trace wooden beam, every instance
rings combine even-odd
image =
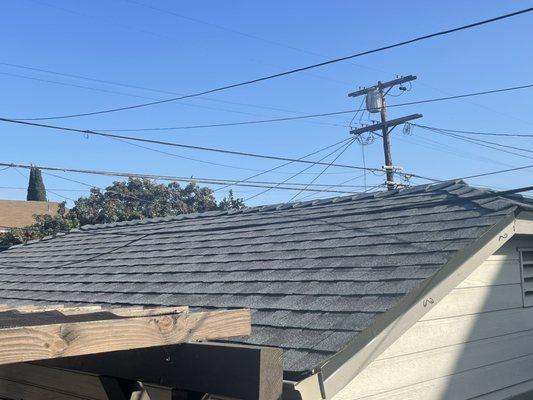
[[[393,80],[381,83],[377,85],[371,87],[365,88],[359,90],[348,94],[349,97],[356,97],[364,95],[373,90],[382,89],[394,86],[403,83],[415,80],[418,78],[412,75],[409,75],[404,77],[400,77]]]
[[[277,400],[281,397],[283,374],[281,349],[250,346],[207,343],[189,343],[172,346],[164,346],[77,357],[39,361],[38,365],[59,368],[140,381],[149,385],[157,385],[191,391],[208,393],[245,400]]]
[[[381,130],[384,128],[393,127],[397,125],[402,124],[411,120],[415,119],[422,118],[422,114],[414,114],[406,116],[390,120],[384,123],[377,123],[364,127],[351,130],[350,133],[356,135],[367,132],[372,131]]]
[[[52,318],[47,314],[34,313],[22,316],[16,313],[11,313],[0,320],[0,326],[15,326],[11,328],[0,329],[0,364],[5,364],[69,356],[82,355],[129,349],[226,338],[249,335],[251,330],[249,310],[232,310],[209,312],[185,313],[123,318],[111,313],[96,313],[102,317],[115,318],[103,320],[85,320],[92,316],[80,315],[62,316],[64,322],[44,325],[34,325],[34,321],[42,322],[44,318]],[[71,320],[78,322],[67,322]]]

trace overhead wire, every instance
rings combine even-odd
[[[230,183],[236,186],[250,187],[269,188],[271,189],[279,187],[280,190],[293,190],[298,191],[302,187],[289,184],[293,186],[279,186],[276,182],[276,185],[260,182],[247,182],[239,183],[235,180],[212,178],[202,178],[175,176],[136,173],[98,170],[58,167],[54,167],[42,165],[32,165],[0,162],[0,166],[9,166],[16,169],[19,168],[28,169],[35,167],[45,171],[70,172],[75,173],[113,177],[119,176],[129,178],[137,178],[156,179],[169,181],[195,183],[199,183],[217,185],[225,185]],[[349,191],[331,190],[327,190],[317,187],[313,189],[309,188],[305,191],[321,192],[352,193]],[[296,185],[304,185],[302,182]]]
[[[52,193],[52,194],[65,200],[69,200],[74,202],[75,200],[70,197],[62,195],[50,189],[46,189],[46,192]],[[26,179],[29,179],[29,177],[20,171],[18,168],[24,168],[26,167],[16,166],[18,167],[14,167],[14,169],[18,174],[22,176]],[[32,167],[31,165],[30,168]]]
[[[526,152],[533,153],[533,150],[521,147],[516,146],[506,145],[501,143],[474,138],[467,138],[470,140],[476,141],[476,142],[488,144],[510,149],[515,150]],[[437,131],[444,132],[442,133],[447,133],[452,136],[458,138],[465,137],[457,134],[444,131],[441,131],[437,129]]]
[[[70,87],[85,89],[93,91],[138,98],[147,99],[155,99],[150,97],[100,88],[96,88],[88,86],[69,83],[21,75],[3,72],[0,72],[0,75],[9,76],[24,79]],[[180,102],[175,105],[183,105],[188,107],[199,108],[210,110],[220,111],[258,117],[259,115],[255,113],[218,107],[215,107],[185,102]],[[337,123],[324,121],[312,121],[311,123],[319,125],[336,126],[345,126]],[[278,111],[300,114],[306,114],[306,113],[299,111],[276,109]],[[111,129],[107,131],[130,131],[127,129]],[[238,103],[239,106],[247,106],[243,103]],[[263,108],[270,109],[270,107],[258,107]],[[165,129],[155,129],[158,130],[167,130]],[[234,104],[233,102],[229,102],[227,103]]]
[[[306,167],[300,171],[292,175],[281,182],[278,185],[271,188],[268,188],[259,193],[244,199],[245,202],[262,195],[265,194],[271,190],[274,189],[280,185],[285,184],[292,179],[300,175],[316,165],[323,165],[324,160],[344,147],[352,143],[356,139],[350,138],[347,144],[343,143],[338,147],[331,152],[327,154],[319,160],[310,165]],[[309,189],[304,189],[307,190]]]
[[[191,145],[165,141],[142,138],[127,136],[113,134],[90,130],[79,129],[60,126],[36,123],[34,122],[22,121],[6,118],[0,118],[0,121],[11,123],[52,129],[61,131],[81,133],[83,134],[100,136],[104,137],[124,139],[128,140],[182,148],[227,154],[265,159],[303,163],[315,165],[315,161],[285,157],[229,150],[225,149]],[[333,164],[332,166],[351,169],[363,169],[363,167],[344,164]],[[368,170],[381,171],[379,168],[367,168]],[[320,165],[328,165],[327,163],[317,164]]]
[[[136,143],[133,143],[128,140],[119,138],[108,138],[132,146],[153,152],[170,156],[178,158],[210,165],[240,170],[251,171],[262,171],[257,169],[244,167],[228,164],[214,162],[185,156],[163,150],[153,148]],[[282,171],[278,173],[283,173]]]
[[[431,129],[436,129],[447,132],[463,134],[474,135],[488,136],[507,137],[522,137],[533,138],[533,134],[506,133],[483,132],[483,131],[460,130],[438,127],[430,126],[421,124],[411,123],[412,125]]]
[[[533,159],[533,157],[523,154],[512,151],[507,150],[500,147],[512,147],[510,146],[502,145],[497,143],[485,141],[479,139],[469,138],[455,134],[441,131],[436,129],[424,128],[423,129],[443,135],[449,137],[464,141],[484,147],[488,148],[509,154],[529,159]],[[528,151],[530,150],[518,149],[521,151]]]
[[[59,72],[48,69],[27,66],[19,64],[0,62],[0,65],[2,65],[14,68],[24,69],[37,72],[50,74],[70,78],[78,79],[98,83],[115,86],[163,94],[179,96],[183,94],[172,91],[157,89],[144,86],[133,85],[109,80],[105,80],[88,77],[82,75]],[[284,108],[247,103],[233,101],[211,97],[201,96],[197,98],[206,101],[207,101],[239,106],[262,109],[272,111],[277,111],[298,114],[307,114],[304,112]],[[115,92],[121,94],[124,92]]]
[[[51,190],[52,190],[60,192],[86,192],[86,189],[76,189],[56,188],[52,188]],[[7,190],[27,190],[27,187],[17,186],[0,186],[0,189]],[[51,189],[47,189],[48,190],[50,190]]]
[[[476,178],[481,177],[490,176],[504,173],[517,171],[522,170],[533,169],[533,164],[529,164],[531,165],[520,166],[520,167],[511,168],[500,170],[483,173],[476,174],[464,176],[455,179],[459,180],[463,180]]]
[[[207,124],[158,127],[130,128],[112,129],[97,129],[100,131],[110,132],[131,131],[154,131],[177,130],[183,130],[213,128],[246,125],[280,122],[293,121],[311,118],[315,118],[348,114],[356,112],[365,111],[364,107],[356,109],[344,110],[324,113],[309,114],[292,117],[285,117],[266,119]],[[483,91],[467,93],[456,95],[419,100],[395,104],[387,104],[386,108],[392,108],[431,103],[436,102],[452,100],[469,97],[479,96],[504,92],[533,88],[533,84],[523,85]],[[29,121],[26,119],[12,118],[10,119],[21,121]],[[349,124],[345,125],[342,124],[338,126],[350,128]],[[376,107],[376,110],[380,110],[382,107]]]
[[[181,96],[155,101],[88,112],[41,117],[23,118],[17,118],[15,119],[34,120],[62,119],[105,114],[157,105],[171,102],[188,98],[197,97],[226,90],[249,85],[281,77],[286,76],[337,63],[370,54],[376,53],[395,48],[436,37],[445,35],[499,21],[513,17],[533,11],[533,7],[502,15],[469,24],[420,36],[407,40],[341,57],[336,58],[305,66],[236,83],[221,86],[211,89],[196,92]]]
[[[427,137],[418,135],[415,140],[411,140],[411,137],[398,135],[397,140],[405,141],[411,145],[412,145],[440,152],[470,161],[474,160],[489,164],[495,164],[509,167],[513,166],[509,164],[497,159],[486,157],[480,155],[472,152],[466,151],[462,148],[459,148],[439,141],[433,140]]]
[[[61,176],[53,173],[47,172],[43,172],[43,174],[54,177],[60,179],[72,182],[77,183],[90,188],[91,189],[95,189],[104,190],[107,192],[115,194],[124,197],[147,203],[152,203],[152,201],[143,199],[133,195],[116,191],[108,188],[104,188],[84,182],[77,180]]]
[[[295,161],[288,161],[278,165],[269,169],[262,171],[261,172],[240,180],[236,182],[238,183],[247,182],[253,179],[258,177],[275,171],[279,169],[291,164]],[[350,140],[350,138],[345,139],[338,142],[323,148],[317,150],[307,154],[297,159],[301,160],[329,149],[333,147],[337,146]],[[215,192],[225,189],[233,185],[229,184],[218,189],[215,189]]]
[[[292,196],[289,202],[291,202],[297,198],[301,193],[311,185],[321,176],[326,172],[329,167],[341,157],[356,140],[354,137],[352,140],[348,142],[329,164],[323,168],[321,172],[312,179],[309,184],[304,187],[301,191]]]

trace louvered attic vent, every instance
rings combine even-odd
[[[523,299],[525,307],[533,306],[533,249],[529,249],[520,251],[521,264],[522,270],[522,279]]]

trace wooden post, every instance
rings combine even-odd
[[[375,124],[374,129],[367,129],[367,127],[352,130],[350,133],[357,135],[362,133],[381,129],[382,133],[382,140],[383,144],[386,178],[386,185],[388,190],[394,189],[396,185],[394,181],[394,173],[395,171],[392,160],[390,136],[391,129],[389,129],[390,126],[394,127],[396,125],[391,123],[393,121],[388,121],[387,114],[386,101],[385,97],[388,92],[384,92],[383,90],[398,85],[415,80],[416,76],[411,75],[404,77],[400,77],[387,82],[378,81],[377,85],[368,88],[364,88],[348,94],[349,97],[356,97],[364,95],[377,90],[381,98],[381,105],[380,110],[381,124]]]
[[[394,174],[391,151],[390,136],[390,132],[387,123],[387,112],[385,95],[381,86],[381,82],[378,82],[378,89],[381,97],[382,105],[380,112],[382,128],[382,139],[384,151],[384,157],[386,172],[387,185],[387,189],[390,190],[394,189]]]

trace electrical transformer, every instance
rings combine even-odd
[[[373,89],[366,94],[366,107],[369,113],[376,113],[380,112],[381,108],[383,107],[383,103],[381,94],[379,90],[377,89]]]

